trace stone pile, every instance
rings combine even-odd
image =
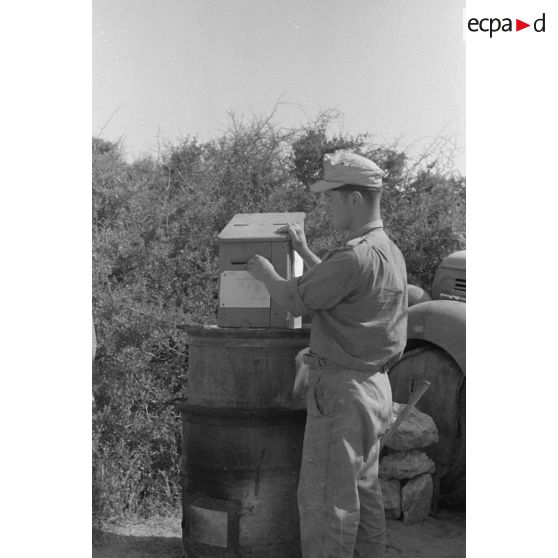
[[[433,494],[433,481],[432,476],[435,471],[435,464],[422,449],[438,442],[438,433],[435,423],[431,417],[413,408],[403,420],[390,438],[386,440],[383,455],[380,459],[379,468],[379,475],[383,496],[386,518],[397,519],[402,519],[405,524],[417,523],[427,518],[431,509]],[[406,405],[393,402],[393,423]]]

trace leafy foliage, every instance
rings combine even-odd
[[[327,132],[330,113],[324,113],[315,122],[296,130],[279,130],[270,118],[244,123],[232,118],[230,127],[220,138],[204,143],[188,137],[159,155],[157,161],[149,158],[127,163],[118,144],[93,138],[93,305],[99,347],[94,364],[93,456],[94,508],[96,514],[106,517],[163,511],[180,505],[180,413],[167,400],[183,397],[187,389],[188,349],[184,332],[184,324],[215,324],[218,295],[218,234],[235,213],[306,211],[306,232],[313,250],[319,254],[341,238],[330,227],[320,196],[308,195],[307,186],[320,177],[322,154],[344,147],[368,156],[389,172],[383,195],[383,216],[386,227],[406,257],[410,280],[428,289],[437,265],[444,256],[464,246],[465,178],[447,171],[438,151],[424,154],[420,162],[409,162],[406,154],[395,146],[371,145],[367,135],[330,137]]]

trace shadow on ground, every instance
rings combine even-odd
[[[465,511],[441,510],[437,515],[419,523],[406,526],[401,520],[387,520],[386,558],[465,558],[465,530],[466,516]],[[180,516],[119,525],[96,526],[93,530],[93,558],[182,558],[180,530]]]
[[[177,537],[125,535],[102,531],[98,529],[93,529],[93,547],[92,558],[182,558],[182,546],[181,539]]]
[[[430,517],[424,521],[411,525],[406,525],[401,521],[389,519],[386,523],[387,530],[386,541],[386,558],[465,558],[466,532],[466,515],[465,510],[440,510],[436,517]]]

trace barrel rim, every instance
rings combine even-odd
[[[185,415],[199,415],[221,417],[226,417],[248,419],[258,419],[270,417],[287,417],[306,416],[306,408],[275,407],[255,408],[219,407],[213,407],[202,405],[183,403],[178,405],[181,412]]]
[[[220,339],[224,338],[239,339],[297,339],[309,337],[310,329],[305,327],[296,329],[286,328],[233,328],[229,327],[225,328],[215,325],[203,326],[186,324],[178,327],[186,332],[190,336],[196,338],[216,338]]]

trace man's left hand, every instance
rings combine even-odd
[[[254,278],[258,280],[263,281],[275,272],[274,268],[270,261],[263,257],[259,255],[254,255],[247,263],[247,270]]]

